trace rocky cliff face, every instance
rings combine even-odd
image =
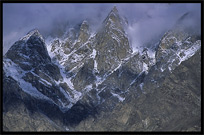
[[[130,55],[131,51],[132,51],[129,45],[129,43],[127,35],[124,30],[125,25],[126,25],[123,19],[120,16],[115,6],[111,11],[107,17],[104,21],[102,25],[102,27],[96,35],[96,50],[97,54],[95,60],[96,58],[96,63],[101,66],[98,67],[98,72],[103,74],[108,71],[111,70],[111,71],[119,65],[120,61]]]
[[[82,120],[75,130],[86,131],[198,131],[202,128],[200,126],[201,112],[201,108],[200,103],[201,97],[200,88],[201,90],[200,81],[201,81],[200,74],[200,62],[198,62],[201,58],[199,50],[195,55],[186,61],[182,63],[172,71],[172,73],[167,75],[163,72],[159,71],[156,69],[152,69],[152,73],[147,75],[145,77],[143,82],[136,82],[130,87],[129,91],[125,96],[125,100],[122,102],[117,102],[113,109],[109,109],[107,106],[114,101],[114,97],[112,97],[111,101],[102,103],[100,108],[108,108],[108,109],[101,109],[99,114],[95,117],[91,117],[83,121]],[[159,73],[163,77],[159,80],[148,80]]]
[[[48,54],[47,50],[45,46],[44,40],[40,34],[37,30],[33,30],[24,37],[15,43],[9,50],[6,54],[4,58],[4,69],[6,77],[13,77],[17,81],[19,85],[23,90],[25,92],[33,96],[42,100],[47,100],[52,102],[58,105],[62,108],[61,109],[65,108],[70,105],[71,105],[72,91],[64,81],[63,74],[60,68],[52,62]]]
[[[156,60],[161,63],[165,63],[164,62],[167,64],[163,64],[160,66],[157,64],[159,68],[163,71],[167,69],[167,67],[170,72],[172,70],[183,61],[184,61],[195,54],[194,53],[200,48],[200,45],[201,43],[199,35],[195,33],[192,29],[184,24],[185,18],[189,17],[189,15],[188,14],[184,14],[178,21],[174,27],[172,29],[165,33],[165,34],[161,40],[159,45],[157,49],[156,56]]]
[[[5,55],[3,61],[3,129],[7,131],[95,131],[183,131],[200,131],[201,107],[201,54],[200,50],[201,44],[200,37],[191,31],[190,33],[188,27],[182,27],[182,21],[186,16],[181,17],[177,24],[163,36],[154,52],[149,48],[143,48],[143,52],[137,52],[133,53],[128,40],[128,36],[125,30],[128,24],[126,20],[121,17],[116,7],[114,7],[103,22],[100,29],[94,32],[91,31],[88,21],[83,21],[78,29],[70,28],[65,32],[63,36],[53,39],[47,44],[38,30],[33,30],[14,44]],[[20,121],[17,127],[13,125]]]

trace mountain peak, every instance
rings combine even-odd
[[[119,13],[117,8],[116,7],[115,5],[110,12],[108,16],[110,18],[113,16],[117,17],[118,19],[119,17]]]
[[[90,35],[89,34],[89,25],[87,21],[85,20],[84,20],[81,25],[80,28],[79,37],[78,38],[81,43],[85,43],[88,39]]]
[[[104,21],[106,24],[110,22],[111,23],[112,23],[115,22],[113,23],[120,21],[121,19],[121,18],[115,5],[113,8],[109,13],[107,17]]]
[[[40,33],[38,29],[34,29],[30,31],[22,38],[19,40],[27,40],[32,36],[34,36],[39,37],[43,42],[44,40],[44,39]]]
[[[47,51],[44,40],[42,36],[39,32],[38,30],[34,29],[27,33],[27,35],[26,35],[12,45],[5,55],[5,59],[6,58],[10,59],[15,63],[21,68],[26,71],[29,70],[30,70],[34,67],[36,67],[41,64],[44,63],[48,63],[50,62],[50,58]]]
[[[87,21],[85,20],[84,20],[81,25],[80,27],[80,31],[88,31],[89,29],[89,25]]]
[[[115,5],[112,10],[111,11],[111,12],[118,13],[117,7]]]

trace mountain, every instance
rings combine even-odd
[[[133,52],[128,39],[128,35],[126,31],[129,22],[120,15],[115,6],[102,23],[100,28],[96,31],[92,31],[88,21],[84,20],[78,27],[68,28],[56,38],[47,37],[45,40],[38,30],[33,30],[12,45],[3,58],[3,130],[8,131],[175,131],[201,131],[201,125],[200,121],[201,117],[201,43],[200,36],[187,26],[183,27],[182,20],[189,16],[187,14],[181,17],[172,29],[166,32],[160,40],[154,50],[151,48],[143,48],[142,52]]]

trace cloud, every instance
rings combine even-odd
[[[43,36],[46,36],[53,32],[56,28],[61,27],[61,24],[67,24],[67,28],[75,25],[86,19],[91,23],[92,29],[96,29],[102,22],[113,7],[115,5],[116,5],[121,15],[126,17],[129,23],[129,27],[127,30],[130,36],[132,43],[133,47],[141,46],[145,44],[149,40],[160,35],[164,31],[170,28],[176,21],[181,15],[188,11],[193,11],[195,15],[192,23],[200,22],[200,5],[195,3],[196,4],[166,4],[134,3],[102,3],[98,4],[90,3],[37,3],[28,4],[30,3],[4,3],[3,6],[3,53],[5,54],[8,49],[10,48],[13,43],[23,36],[29,31],[34,28],[39,29]]]
[[[139,15],[137,16],[138,20],[134,18],[132,14],[128,14],[131,15],[127,18],[133,18],[131,23],[129,27],[128,26],[128,31],[132,44],[133,48],[136,49],[140,47],[141,46],[149,46],[148,42],[152,41],[153,44],[157,42],[165,32],[173,27],[178,19],[184,14],[187,12],[193,12],[194,16],[184,23],[187,23],[184,25],[191,25],[195,28],[196,26],[198,32],[201,28],[200,27],[201,17],[200,12],[200,8],[199,4],[138,4],[140,5],[135,5],[135,9],[138,9],[135,11],[138,11]]]

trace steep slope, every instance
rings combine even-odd
[[[124,29],[127,24],[124,20],[119,14],[115,6],[104,21],[99,31],[95,32],[97,34],[90,35],[88,22],[84,21],[81,25],[78,38],[74,44],[71,53],[67,54],[64,53],[65,47],[63,47],[63,43],[59,39],[55,41],[48,47],[48,51],[52,57],[54,62],[59,63],[67,74],[71,79],[70,80],[73,84],[74,89],[83,93],[81,94],[83,95],[95,87],[98,90],[102,89],[102,87],[98,89],[98,85],[99,85],[110,75],[121,66],[125,58],[127,59],[131,54],[131,49],[129,45],[127,34],[125,33]],[[63,57],[61,59],[59,55]],[[56,56],[57,60],[54,60]]]
[[[97,69],[99,73],[99,74],[103,74],[114,69],[119,65],[121,60],[127,57],[132,51],[129,45],[129,43],[127,35],[124,30],[126,23],[122,17],[120,16],[116,7],[114,7],[108,15],[106,19],[104,21],[101,28],[97,34],[96,35],[96,48],[95,46],[96,52],[96,57],[95,59],[97,64],[100,65]]]
[[[93,35],[90,34],[90,31],[89,26],[87,21],[83,21],[78,32],[77,29],[71,28],[65,34],[64,38],[57,38],[52,41],[51,42],[47,47],[49,54],[54,62],[59,64],[64,67],[66,71],[71,71],[75,72],[75,70],[77,70],[84,61],[85,58],[90,55],[92,51],[92,47],[91,45],[93,41]]]
[[[194,56],[183,62],[177,67],[173,70],[171,74],[166,74],[154,68],[152,69],[151,74],[147,75],[142,83],[138,82],[134,83],[126,94],[124,102],[117,102],[113,108],[107,107],[108,103],[113,103],[114,97],[110,100],[101,104],[100,108],[107,108],[105,109],[100,109],[99,114],[95,117],[90,117],[79,124],[74,130],[79,131],[200,131],[201,129],[201,89],[201,78],[200,74],[201,70],[201,54],[200,49]],[[149,78],[154,78],[154,76],[159,74],[162,78],[160,80],[154,81],[155,80],[150,81]]]
[[[162,63],[166,62],[165,63],[167,64],[157,64],[158,67],[162,72],[167,69],[170,71],[174,69],[177,66],[183,61],[187,60],[190,57],[194,55],[194,54],[200,47],[201,42],[199,34],[193,29],[189,26],[185,24],[185,20],[188,19],[191,14],[187,13],[180,18],[172,29],[165,33],[165,35],[163,36],[157,49],[156,56],[156,61]]]
[[[69,81],[65,78],[63,73],[57,65],[53,64],[48,54],[47,50],[45,46],[44,40],[40,34],[37,30],[34,30],[30,32],[25,36],[14,44],[5,55],[4,60],[4,67],[3,67],[7,77],[11,76],[14,80],[18,81],[19,85],[22,89],[24,91],[32,96],[36,97],[38,99],[43,100],[47,100],[59,106],[63,110],[69,109],[72,104],[78,100],[80,92],[78,93],[70,88],[71,87]]]
[[[101,28],[94,37],[92,45],[93,49],[91,54],[89,58],[88,56],[82,66],[73,78],[73,82],[74,86],[77,90],[82,91],[83,95],[79,102],[83,107],[83,103],[84,104],[92,106],[95,112],[95,107],[99,105],[114,96],[116,98],[113,102],[124,101],[124,97],[117,95],[124,93],[132,82],[132,81],[136,79],[139,74],[144,71],[147,72],[148,69],[147,64],[150,65],[150,59],[149,61],[147,54],[144,54],[147,58],[145,58],[139,54],[131,54],[132,51],[129,45],[127,36],[124,30],[126,23],[119,15],[119,14],[115,6],[109,14],[102,24]],[[135,64],[137,67],[135,68]]]
[[[177,23],[176,26],[164,36],[159,44],[156,54],[156,63],[154,66],[154,60],[146,64],[146,63],[149,59],[145,48],[142,55],[138,54],[134,55],[127,60],[127,62],[123,61],[123,64],[109,76],[106,79],[99,87],[103,90],[95,97],[106,99],[96,106],[99,113],[97,117],[91,117],[86,120],[81,122],[74,130],[107,131],[129,130],[134,131],[160,131],[185,130],[196,131],[200,130],[200,101],[201,79],[200,72],[201,56],[200,51],[201,43],[199,37],[195,34],[188,33],[188,27],[181,28]],[[169,37],[176,40],[169,42]],[[131,70],[131,66],[133,66],[136,70]],[[173,48],[174,44],[178,49]],[[131,65],[132,60],[135,65]],[[189,119],[184,118],[189,115]],[[177,60],[177,64],[173,62]],[[175,126],[177,122],[179,126]],[[177,55],[182,54],[184,55]]]

